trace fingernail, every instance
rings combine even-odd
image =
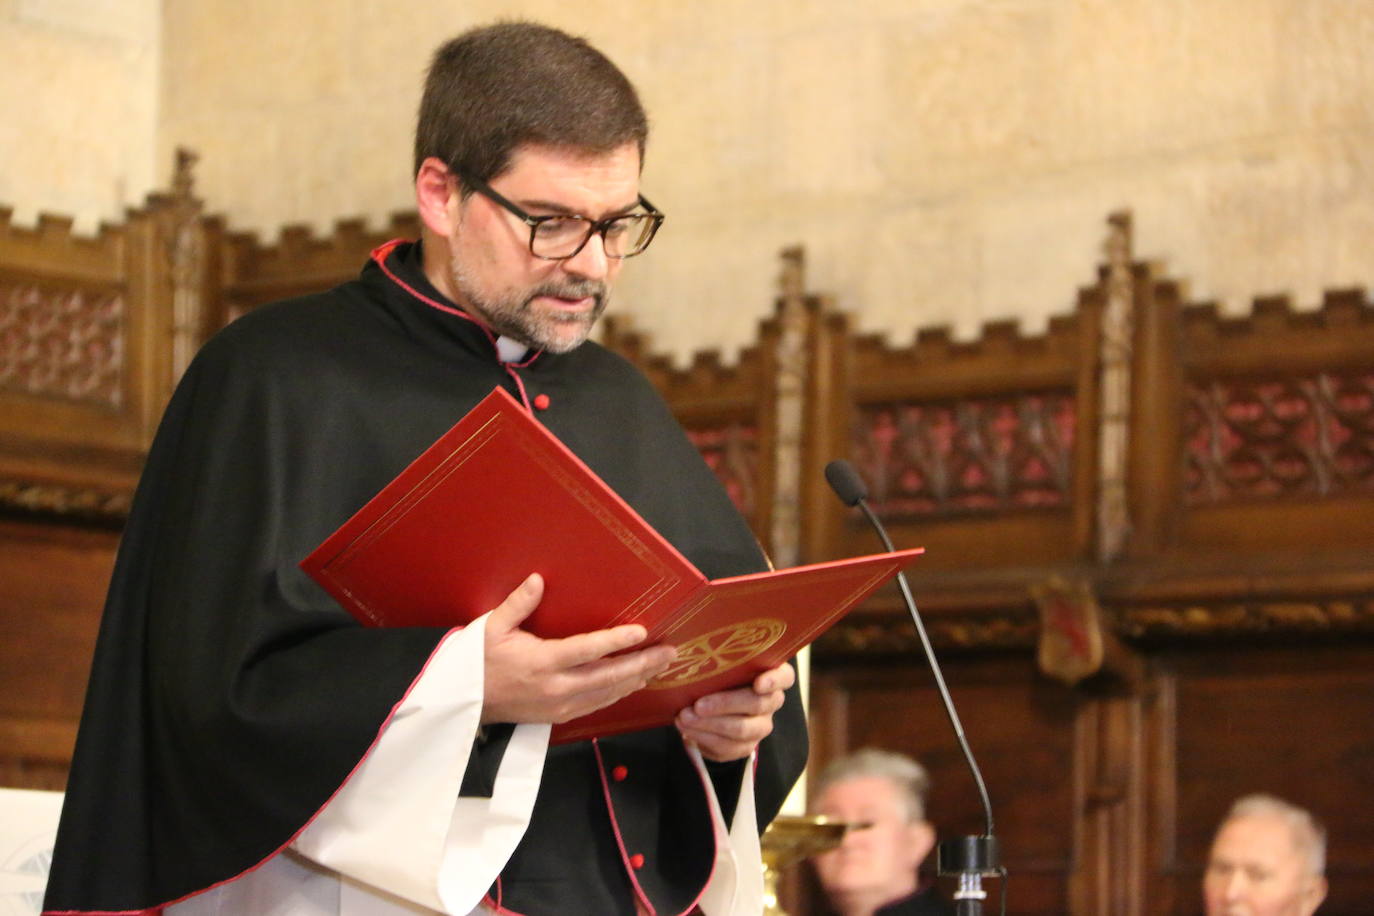
[[[765,679],[760,682],[760,689],[765,692],[771,692],[774,688],[774,682],[770,679]]]

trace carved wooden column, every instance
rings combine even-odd
[[[143,373],[134,381],[144,392],[142,416],[149,441],[171,392],[209,332],[205,319],[207,241],[201,203],[193,197],[193,168],[197,156],[187,149],[178,149],[172,193],[150,195],[145,210],[130,217],[130,270],[131,296],[142,304],[138,337],[142,350]]]
[[[774,444],[774,493],[769,539],[775,565],[780,568],[795,566],[800,560],[801,528],[801,504],[804,428],[807,411],[806,386],[809,364],[809,323],[804,297],[804,255],[801,247],[789,247],[782,252],[781,294],[777,318],[779,327],[775,353],[774,378],[775,439]]]
[[[1073,793],[1076,816],[1074,831],[1075,866],[1068,877],[1071,912],[1083,916],[1140,916],[1145,855],[1142,825],[1145,811],[1145,705],[1141,697],[1146,667],[1136,654],[1117,639],[1091,585],[1084,580],[1069,582],[1056,577],[1031,589],[1040,611],[1041,629],[1037,658],[1041,673],[1075,688]]]
[[[1142,915],[1143,835],[1145,752],[1143,741],[1144,719],[1142,704],[1133,686],[1108,690],[1080,706],[1076,724],[1075,794],[1079,797],[1080,813],[1076,842],[1081,865],[1070,878],[1072,913],[1090,916],[1138,916]]]
[[[1097,292],[1101,319],[1090,327],[1096,346],[1088,358],[1095,365],[1094,392],[1080,391],[1080,397],[1096,396],[1094,426],[1096,448],[1079,450],[1079,456],[1092,455],[1092,540],[1086,552],[1093,562],[1081,575],[1054,575],[1030,588],[1041,618],[1037,660],[1039,672],[1073,688],[1074,726],[1073,746],[1074,864],[1068,876],[1069,911],[1077,915],[1141,916],[1143,903],[1145,789],[1146,673],[1142,659],[1115,634],[1116,619],[1099,600],[1099,575],[1121,557],[1130,540],[1132,520],[1128,486],[1133,390],[1132,376],[1137,303],[1129,213],[1111,214],[1105,248],[1107,262]]]
[[[1110,230],[1105,246],[1107,255],[1106,302],[1100,330],[1099,363],[1100,379],[1099,437],[1096,512],[1096,554],[1099,562],[1108,563],[1119,556],[1128,536],[1130,523],[1127,504],[1126,469],[1130,431],[1132,337],[1134,332],[1134,288],[1131,265],[1132,253],[1131,221],[1129,213],[1117,213],[1109,217]]]
[[[1176,448],[1180,436],[1184,388],[1180,358],[1179,312],[1183,299],[1176,284],[1157,282],[1146,266],[1132,266],[1132,278],[1136,303],[1130,386],[1134,408],[1128,420],[1133,442],[1126,474],[1131,518],[1130,538],[1123,552],[1132,559],[1155,557],[1168,550],[1177,525],[1177,498],[1182,468]]]
[[[171,281],[171,367],[170,381],[173,386],[177,383],[205,338],[203,279],[205,268],[205,237],[200,225],[201,205],[193,196],[193,166],[198,157],[190,150],[180,148],[177,152],[176,170],[168,215],[167,237],[165,245]]]

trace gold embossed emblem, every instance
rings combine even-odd
[[[679,646],[677,658],[663,673],[648,684],[647,689],[664,689],[677,687],[705,679],[749,661],[772,646],[785,633],[786,625],[781,619],[760,618],[720,628],[702,635]]]

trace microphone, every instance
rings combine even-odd
[[[941,876],[958,876],[959,886],[954,897],[957,916],[979,916],[986,895],[981,886],[982,876],[998,876],[1002,877],[1001,910],[1005,915],[1005,890],[1007,871],[1001,864],[990,801],[983,778],[971,751],[904,572],[898,571],[896,579],[920,640],[948,718],[978,790],[985,818],[985,834],[975,837],[968,836],[940,842],[937,854],[937,871]],[[826,480],[845,506],[860,508],[886,548],[891,553],[895,548],[885,528],[867,503],[868,489],[862,477],[849,461],[838,459],[828,463],[824,470]]]
[[[831,488],[845,505],[851,507],[859,505],[868,495],[868,489],[862,478],[851,463],[843,459],[830,461],[824,469],[824,475]]]

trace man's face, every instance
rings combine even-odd
[[[934,832],[926,822],[908,823],[898,789],[887,778],[862,776],[832,783],[817,800],[814,813],[849,822],[872,823],[869,828],[849,831],[839,847],[815,857],[813,863],[828,896],[840,907],[846,901],[865,900],[877,905],[899,899],[915,891],[917,883],[916,871],[933,844]]]
[[[1203,885],[1207,916],[1310,916],[1325,897],[1325,880],[1311,873],[1302,851],[1295,842],[1291,828],[1277,816],[1251,815],[1231,819],[1221,827],[1213,843]]]
[[[455,193],[449,206],[456,209],[456,230],[448,240],[450,271],[457,302],[498,332],[534,347],[561,354],[581,345],[607,304],[610,288],[623,262],[605,257],[600,236],[595,234],[575,257],[556,262],[533,257],[529,249],[529,228],[513,214],[477,192],[462,200]],[[633,211],[638,201],[640,159],[637,145],[631,142],[607,155],[590,155],[550,147],[526,146],[515,151],[509,169],[490,181],[491,188],[532,215],[576,215],[596,220]]]

